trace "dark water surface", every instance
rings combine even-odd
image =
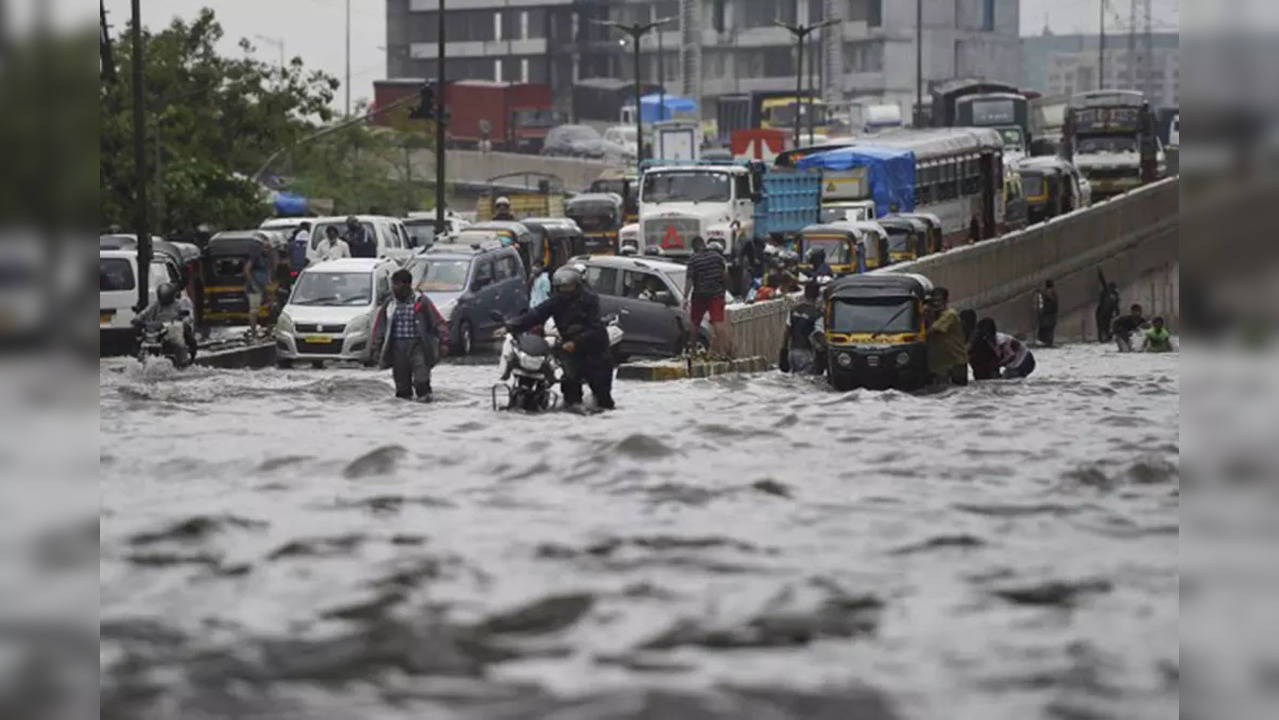
[[[425,407],[390,400],[390,377],[360,369],[174,372],[123,360],[101,368],[101,681],[103,717],[424,718],[1171,718],[1178,708],[1179,389],[1176,356],[1119,356],[1104,348],[1079,346],[1041,352],[1036,376],[918,397],[894,392],[837,394],[803,379],[772,374],[670,383],[617,385],[618,412],[596,417],[496,415],[488,408],[492,366],[443,366],[436,373],[437,403]]]

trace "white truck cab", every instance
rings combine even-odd
[[[639,223],[622,227],[619,242],[624,253],[652,254],[677,257],[690,255],[692,237],[701,235],[708,243],[717,239],[723,246],[723,253],[731,257],[738,252],[742,243],[753,236],[755,200],[758,195],[756,180],[748,167],[740,165],[689,164],[653,167],[644,172],[639,195]]]

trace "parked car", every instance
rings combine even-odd
[[[626,153],[632,157],[637,153],[636,133],[636,128],[634,124],[612,126],[606,129],[603,135],[604,140],[615,144],[621,147]]]
[[[276,324],[276,346],[277,364],[283,368],[291,367],[297,360],[310,360],[315,367],[321,367],[328,360],[371,361],[371,334],[376,310],[390,295],[390,277],[400,266],[395,260],[368,258],[345,258],[309,265],[299,276]]]
[[[600,297],[601,315],[617,314],[624,336],[615,352],[620,362],[632,356],[664,358],[680,354],[686,345],[690,334],[688,315],[685,309],[686,267],[677,263],[620,256],[586,255],[571,259],[569,263],[585,265],[585,281]],[[709,334],[707,328],[698,328],[699,343],[708,344]]]
[[[378,247],[377,258],[390,257],[403,260],[413,254],[414,250],[413,240],[399,218],[374,215],[355,215],[357,219],[376,240]],[[335,226],[341,235],[346,233],[346,216],[329,216],[314,219],[311,235],[312,252],[317,248],[321,240],[325,238],[328,227]]]
[[[494,310],[498,311],[502,317],[511,318],[528,309],[529,301],[527,277],[519,255],[514,247],[493,241],[468,244],[437,244],[409,261],[408,266],[416,278],[415,287],[429,296],[449,325],[451,354],[467,355],[474,351],[477,341],[493,341],[500,324],[491,318]]]
[[[542,149],[542,155],[580,157],[598,159],[621,159],[628,156],[628,151],[625,146],[606,140],[592,127],[585,125],[562,125],[554,128],[548,133]],[[633,158],[633,151],[629,155]]]

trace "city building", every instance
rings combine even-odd
[[[1099,39],[1097,35],[1056,35],[1046,32],[1039,36],[1022,38],[1021,87],[1042,91],[1046,96],[1067,95],[1076,92],[1098,89],[1099,55]],[[1150,40],[1152,46],[1149,78],[1142,72],[1146,64],[1141,56],[1144,46],[1141,37],[1137,38],[1135,52],[1130,52],[1127,34],[1106,35],[1104,87],[1115,89],[1136,89],[1146,93],[1155,107],[1175,107],[1179,105],[1180,74],[1179,33],[1155,33]]]
[[[723,94],[795,88],[797,55],[793,36],[774,22],[809,24],[836,17],[841,22],[814,33],[806,47],[804,84],[817,87],[828,102],[855,101],[897,103],[910,118],[916,92],[916,4],[893,0],[448,0],[445,12],[446,77],[550,83],[556,97],[566,99],[575,80],[593,77],[634,78],[633,49],[620,33],[599,23],[605,20],[628,23],[673,18],[660,33],[652,32],[641,40],[641,72],[646,83],[662,75],[668,91],[700,98],[704,117],[713,117],[713,98]],[[923,0],[923,60],[925,85],[958,76],[1017,82],[1019,0]],[[435,77],[437,0],[387,0],[387,77]]]

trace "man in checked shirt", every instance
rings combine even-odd
[[[430,377],[431,369],[446,351],[449,336],[447,323],[427,296],[412,289],[412,277],[409,271],[402,269],[392,275],[392,295],[380,309],[375,320],[373,349],[381,369],[392,369],[398,399],[412,399],[415,393],[419,402],[432,402],[432,391]]]

